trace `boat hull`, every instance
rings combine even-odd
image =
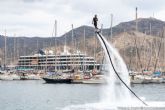
[[[44,78],[42,79],[46,81],[46,83],[67,83],[69,84],[73,81],[70,79],[54,79],[48,78]]]

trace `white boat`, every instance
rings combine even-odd
[[[16,74],[13,74],[9,76],[13,78],[13,80],[20,80],[20,76]]]
[[[151,83],[152,78],[148,76],[140,75],[134,75],[136,76],[131,76],[131,80],[130,80],[132,84],[144,84]]]
[[[130,83],[135,84],[142,84],[144,81],[144,79],[135,79],[130,81],[132,82]]]
[[[85,79],[81,82],[83,83],[86,84],[102,84],[106,83],[106,81],[103,75],[96,75],[91,78],[89,79]]]
[[[151,79],[151,83],[163,83],[164,79],[163,81],[163,78],[156,77]]]
[[[13,79],[10,75],[4,74],[2,75],[0,75],[0,80],[13,80]]]
[[[41,78],[41,77],[37,75],[31,74],[32,75],[28,75],[28,79],[31,80],[40,80]]]

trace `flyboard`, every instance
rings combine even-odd
[[[148,106],[143,100],[139,98],[133,90],[124,82],[118,73],[113,64],[113,63],[109,50],[108,52],[108,48],[106,44],[104,39],[103,38],[103,34],[102,36],[99,29],[97,29],[96,32],[97,36],[101,39],[105,47],[107,53],[109,57],[110,62],[114,71],[116,75],[119,79],[130,92],[140,101],[145,105]]]

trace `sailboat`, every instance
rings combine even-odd
[[[48,71],[46,71],[47,73],[48,74],[44,77],[43,78],[44,81],[45,79],[46,83],[71,83],[72,79],[71,80],[70,75],[67,75],[57,71],[57,63],[58,63],[57,59],[60,60],[60,63],[62,64],[61,61],[61,59],[60,59],[61,57],[60,58],[56,58],[58,57],[56,53],[54,56],[55,57],[54,60],[54,72],[50,67]],[[54,30],[55,34],[55,39],[57,36],[57,21],[55,20]],[[55,41],[55,54],[57,50],[56,49],[56,38]],[[46,57],[47,55],[46,60],[48,57],[46,52]],[[47,61],[46,66],[48,63]],[[59,68],[61,69],[62,66]],[[46,70],[49,68],[45,67],[48,68]]]

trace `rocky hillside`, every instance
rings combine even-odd
[[[148,69],[153,71],[155,66],[158,67],[155,69],[160,69],[165,70],[165,49],[165,38],[152,36],[148,35],[138,32],[130,31],[132,32],[128,32],[122,33],[114,37],[111,42],[113,43],[113,44],[118,50],[122,56],[126,63],[128,67],[134,70]],[[160,48],[160,52],[159,54],[159,50]]]
[[[139,18],[137,21],[138,27],[138,31],[150,35],[150,34],[154,36],[159,36],[160,33],[165,25],[165,22],[154,18]],[[123,22],[114,27],[113,28],[113,34],[116,35],[122,32],[127,31],[125,32],[131,31],[135,31],[136,29],[136,22],[134,19],[133,21]],[[104,29],[103,33],[106,35],[108,35],[108,29]]]

